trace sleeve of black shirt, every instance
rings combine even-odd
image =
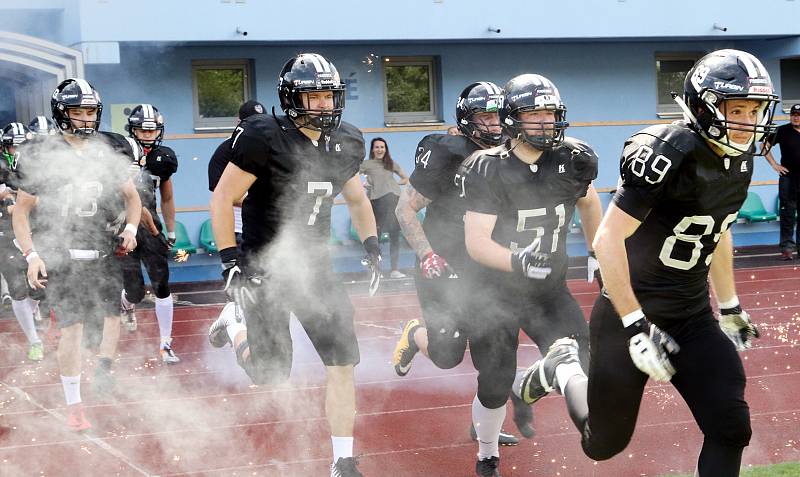
[[[220,144],[212,155],[208,165],[208,173],[209,191],[213,192],[217,185],[225,168],[230,161],[232,156],[231,139],[229,138]]]

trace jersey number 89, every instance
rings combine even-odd
[[[736,220],[737,213],[732,213],[725,217],[720,224],[719,229],[715,234],[713,231],[715,224],[714,218],[708,215],[685,217],[673,228],[674,235],[667,237],[662,246],[659,256],[662,263],[669,267],[681,270],[688,270],[694,267],[698,262],[703,247],[702,238],[713,233],[712,241],[715,244],[720,240],[722,233],[728,229],[729,225]],[[690,256],[688,260],[681,260],[672,257],[674,248],[678,241],[684,242],[689,244],[693,247]],[[686,230],[692,225],[697,225],[704,228],[702,234],[685,234]],[[707,266],[711,261],[713,254],[709,254],[704,261]]]

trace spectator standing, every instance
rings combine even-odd
[[[781,153],[780,165],[776,162],[770,151],[765,156],[771,166],[779,175],[779,193],[780,247],[782,260],[793,260],[797,245],[800,240],[800,224],[796,219],[797,206],[800,193],[800,104],[794,104],[790,110],[790,122],[777,128],[777,132],[771,145],[779,145]]]

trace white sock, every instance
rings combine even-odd
[[[556,378],[560,392],[563,395],[570,379],[575,376],[582,376],[585,378],[586,376],[579,362],[573,362],[558,365],[555,370]]]
[[[474,426],[478,437],[479,447],[478,458],[482,460],[493,457],[499,457],[499,452],[498,441],[502,425],[506,415],[506,404],[496,409],[489,409],[483,406],[476,395],[472,404],[472,417]]]
[[[4,276],[0,275],[0,294],[4,295],[8,295],[9,293],[7,282]]]
[[[521,385],[524,374],[526,370],[518,370],[513,383],[512,388],[513,393],[517,398],[521,399]]]
[[[354,437],[343,437],[331,436],[331,439],[333,451],[333,462],[336,463],[339,458],[347,458],[353,456],[353,449]]]
[[[125,290],[123,289],[121,293],[121,303],[123,308],[129,309],[134,308],[134,304],[128,301]]]
[[[33,311],[28,301],[23,299],[24,300],[12,300],[12,307],[14,314],[24,333],[30,345],[31,344],[41,342],[36,331],[33,315]]]
[[[62,385],[64,392],[67,405],[73,405],[81,402],[80,387],[80,375],[76,376],[63,376],[62,374],[61,379]]]
[[[235,338],[240,332],[245,331],[245,333],[247,329],[244,324],[240,323],[234,321],[233,323],[229,324],[226,328],[229,337],[232,344],[235,344]]]
[[[161,341],[161,346],[170,341],[172,333],[173,311],[173,301],[171,294],[164,298],[155,298],[155,312],[159,326]]]

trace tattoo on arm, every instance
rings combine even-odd
[[[431,200],[417,192],[409,183],[401,194],[396,211],[397,218],[406,239],[419,258],[424,258],[426,254],[432,250],[431,246],[423,230],[422,225],[417,216],[417,212],[431,203]]]

